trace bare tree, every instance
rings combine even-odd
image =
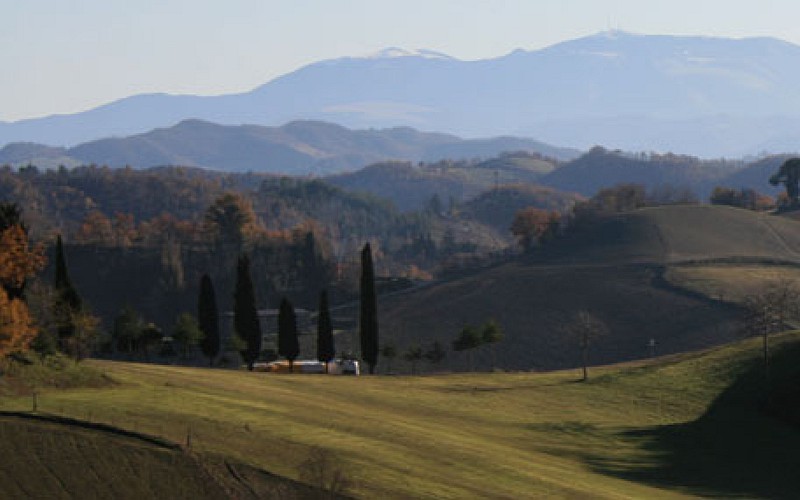
[[[572,321],[568,326],[569,330],[578,341],[581,353],[582,375],[582,381],[588,380],[588,356],[590,344],[593,340],[606,334],[608,330],[607,325],[597,316],[585,310],[580,310],[575,315]]]
[[[424,358],[424,354],[422,348],[416,344],[411,346],[405,351],[402,358],[409,362],[411,366],[411,374],[414,375],[416,374],[416,367],[418,362]]]
[[[387,343],[381,348],[380,353],[387,361],[387,373],[392,373],[391,366],[392,361],[397,355],[397,350],[393,343]]]
[[[745,332],[750,336],[762,336],[762,345],[765,375],[765,380],[769,389],[770,368],[769,357],[769,335],[790,328],[788,321],[797,313],[797,303],[800,293],[793,281],[785,278],[781,278],[765,284],[759,291],[747,296],[744,302],[745,309],[744,324]]]

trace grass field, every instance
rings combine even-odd
[[[696,205],[645,208],[602,218],[582,226],[516,260],[439,282],[427,287],[379,299],[382,339],[393,342],[401,352],[414,343],[428,345],[435,339],[448,347],[465,324],[480,325],[492,317],[505,329],[506,337],[496,348],[501,367],[512,369],[551,369],[575,366],[578,360],[576,344],[564,330],[579,310],[589,310],[607,324],[610,333],[593,347],[592,362],[602,364],[646,357],[648,340],[655,339],[662,354],[675,353],[718,345],[740,338],[742,311],[733,301],[719,301],[714,289],[696,289],[715,264],[800,265],[800,223],[785,218],[731,207]],[[725,289],[734,279],[741,294],[756,283],[736,277],[737,268],[720,266],[713,272],[726,280],[721,286]],[[681,283],[688,284],[685,291],[660,280],[661,269],[672,266],[681,274]],[[438,369],[465,369],[466,363],[457,355],[450,355]],[[480,367],[489,368],[489,353],[481,353]],[[408,367],[396,362],[394,367],[407,371]]]
[[[800,266],[783,265],[727,264],[672,266],[666,271],[665,278],[674,284],[716,299],[740,303],[744,301],[747,296],[761,291],[772,283],[782,279],[786,279],[796,283],[800,283]]]
[[[325,449],[353,484],[351,493],[362,498],[525,498],[541,497],[600,498],[666,498],[698,495],[791,498],[800,488],[796,467],[800,460],[800,431],[760,414],[748,400],[758,394],[758,383],[742,386],[741,381],[752,379],[759,353],[758,341],[750,340],[710,351],[670,357],[654,361],[590,369],[590,383],[577,383],[578,372],[467,374],[414,377],[332,377],[308,375],[279,375],[96,361],[90,363],[118,383],[110,387],[62,390],[40,389],[39,411],[99,422],[183,442],[190,431],[193,452],[222,457],[292,478],[298,478],[302,465]],[[776,336],[775,374],[784,367],[796,378],[799,333]],[[28,410],[31,397],[0,398],[0,410]]]

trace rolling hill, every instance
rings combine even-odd
[[[571,204],[575,197],[572,193],[563,193],[553,189],[542,188],[532,185],[548,173],[558,168],[557,161],[522,152],[502,154],[484,161],[445,161],[416,165],[406,162],[388,162],[371,165],[357,171],[327,177],[326,181],[348,190],[364,192],[392,201],[397,208],[403,211],[420,210],[428,207],[433,197],[437,196],[444,209],[450,203],[464,203],[501,185],[517,185],[531,193],[537,190],[543,195],[534,206],[543,206],[545,197],[552,201],[551,205],[562,208]],[[543,194],[547,191],[549,196]]]
[[[584,198],[576,194],[564,192],[549,188],[530,184],[509,184],[499,186],[495,189],[485,191],[462,205],[459,209],[459,217],[474,220],[507,234],[511,239],[510,228],[517,211],[529,207],[558,211],[567,214],[571,208]]]
[[[60,417],[17,412],[0,414],[0,431],[3,455],[0,479],[4,498],[118,498],[125,499],[158,498],[204,499],[277,497],[291,499],[312,497],[317,492],[312,488],[221,457],[202,456],[172,442],[103,424]]]
[[[753,188],[760,192],[775,196],[786,190],[782,185],[772,186],[768,181],[770,177],[778,171],[783,162],[796,155],[774,155],[754,161],[743,168],[726,177],[722,183],[726,186],[738,189],[744,187]]]
[[[435,339],[448,346],[466,324],[479,325],[494,317],[505,330],[506,336],[496,349],[502,366],[514,369],[551,369],[579,364],[577,341],[569,336],[569,326],[578,310],[588,310],[608,324],[609,334],[593,343],[591,362],[604,363],[644,357],[651,338],[655,340],[661,353],[676,353],[731,341],[739,337],[741,310],[734,304],[720,301],[668,284],[661,275],[669,266],[689,262],[735,262],[800,264],[800,225],[795,221],[728,207],[706,206],[670,206],[642,209],[594,221],[523,258],[429,286],[385,297],[380,302],[383,338],[402,349],[417,343],[427,345]],[[466,368],[466,360],[451,356],[442,367]],[[479,352],[481,368],[489,368],[489,351]]]
[[[92,422],[113,425],[121,431],[136,430],[166,440],[183,441],[189,428],[193,437],[192,455],[86,429],[56,431],[58,426],[0,419],[3,451],[0,460],[4,487],[23,488],[26,496],[40,492],[52,497],[70,497],[73,485],[107,474],[117,474],[121,497],[152,491],[156,480],[164,492],[184,492],[204,499],[217,491],[194,466],[231,463],[249,486],[254,471],[269,471],[295,480],[307,469],[309,457],[329,456],[328,473],[339,471],[350,483],[349,493],[358,498],[668,498],[709,497],[792,498],[800,488],[795,470],[800,448],[800,430],[784,411],[798,408],[782,391],[800,381],[796,360],[800,338],[796,332],[773,336],[773,404],[765,408],[758,338],[712,350],[623,365],[592,368],[588,383],[576,383],[577,372],[468,374],[416,377],[336,377],[308,375],[284,375],[99,361],[88,362],[119,383],[107,389],[40,390],[40,412],[83,419],[90,413]],[[0,398],[2,411],[30,409],[29,396]],[[107,487],[81,491],[105,493],[117,485]],[[57,454],[53,446],[65,447]]]
[[[727,183],[727,178],[735,174],[744,166],[742,162],[704,161],[694,157],[669,154],[652,156],[628,154],[618,151],[610,151],[600,147],[595,147],[584,155],[544,175],[538,182],[560,190],[577,192],[585,196],[592,196],[600,189],[622,183],[636,183],[651,189],[667,185],[677,188],[687,188],[701,199],[707,199],[714,186]],[[759,188],[766,182],[767,176],[760,179],[747,179],[751,182],[756,182]],[[753,187],[749,184],[735,187]]]

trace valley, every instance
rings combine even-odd
[[[800,487],[800,160],[794,152],[800,143],[800,40],[790,22],[797,7],[678,1],[662,6],[600,2],[360,2],[143,3],[66,6],[48,1],[0,6],[8,46],[0,109],[0,498],[249,499],[796,498]],[[611,28],[636,18],[646,27],[669,23],[662,35]]]

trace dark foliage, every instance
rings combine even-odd
[[[775,201],[772,197],[760,193],[753,189],[746,188],[736,189],[718,186],[714,188],[710,197],[710,202],[715,205],[724,205],[753,210],[766,210],[774,207]]]
[[[17,203],[2,202],[0,205],[0,232],[4,231],[10,227],[16,225],[20,225],[27,233],[27,228],[23,222],[21,215],[22,211]]]
[[[424,354],[424,358],[429,362],[433,364],[437,364],[444,360],[446,356],[446,352],[444,348],[438,340],[433,342],[431,346]]]
[[[360,308],[360,331],[361,357],[367,363],[370,374],[373,374],[377,363],[379,350],[378,333],[377,300],[371,248],[368,242],[364,247],[361,254],[361,268],[360,294],[361,299]]]
[[[245,255],[241,255],[237,263],[237,276],[234,297],[234,326],[235,332],[245,343],[244,349],[240,352],[249,370],[253,370],[253,364],[257,359],[260,352],[262,339],[260,325],[257,313],[255,293],[250,273],[250,259]]]
[[[141,318],[135,310],[129,306],[125,306],[120,313],[115,319],[113,324],[112,337],[114,341],[116,350],[129,355],[134,353],[138,350],[142,337],[145,326]]]
[[[317,359],[321,362],[326,363],[326,372],[328,363],[335,358],[335,347],[332,324],[329,307],[327,291],[323,290],[320,294],[318,322],[317,329]]]
[[[781,166],[778,171],[770,177],[769,182],[774,186],[782,183],[786,188],[786,193],[789,207],[798,207],[798,197],[800,194],[800,158],[792,158],[785,161]]]
[[[198,322],[200,329],[204,335],[200,345],[203,354],[209,358],[209,366],[212,366],[215,358],[219,353],[220,347],[220,337],[218,311],[215,293],[212,281],[208,274],[204,274],[201,279],[198,301]]]
[[[67,268],[61,235],[58,235],[56,240],[55,271],[55,292],[54,315],[57,325],[58,338],[60,346],[64,351],[67,340],[74,336],[75,330],[75,326],[73,320],[74,314],[78,313],[82,307],[82,301],[71,282]]]

